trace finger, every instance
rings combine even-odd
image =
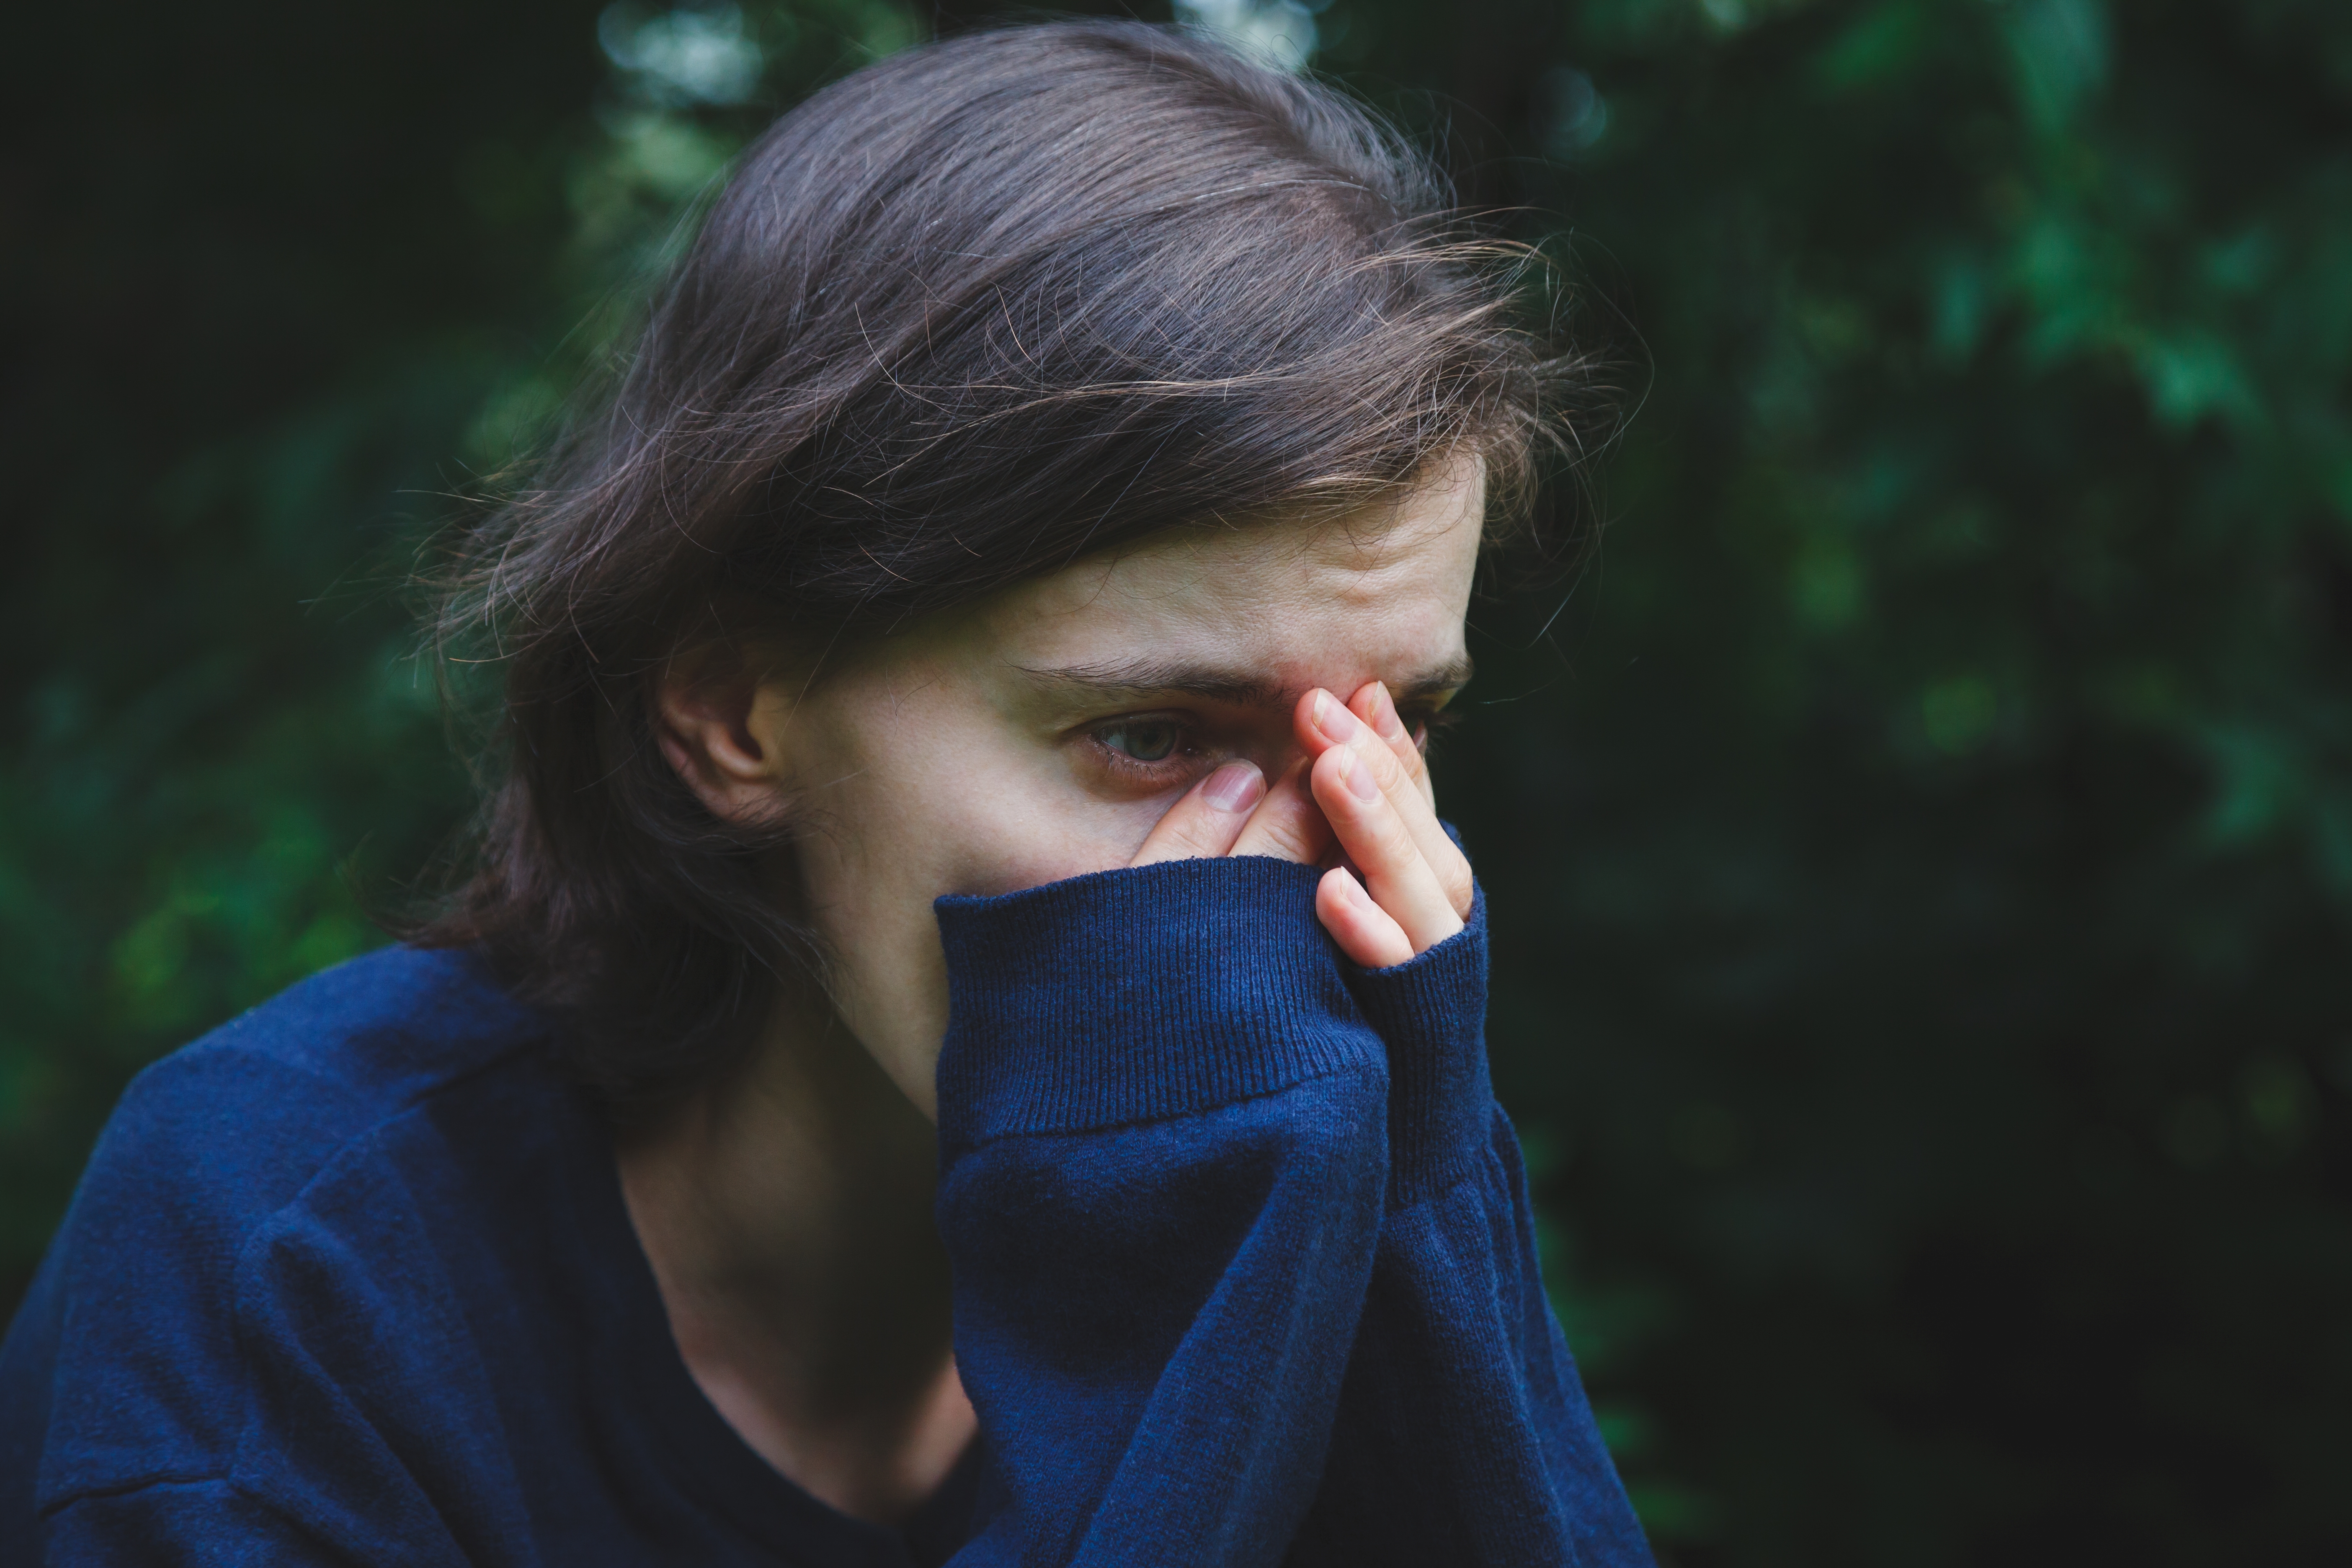
[[[1224,856],[1237,837],[1265,792],[1262,773],[1254,763],[1234,761],[1216,769],[1174,804],[1153,828],[1129,864],[1138,867],[1167,860]]]
[[[1394,920],[1370,899],[1346,868],[1335,868],[1325,874],[1318,887],[1316,905],[1318,919],[1342,950],[1354,962],[1367,968],[1386,968],[1409,961],[1414,954],[1412,944]]]
[[[1328,748],[1346,745],[1368,765],[1381,792],[1391,803],[1447,897],[1457,918],[1466,918],[1475,892],[1469,864],[1438,822],[1430,798],[1405,773],[1393,747],[1328,693],[1318,689],[1302,698],[1295,717],[1295,727],[1305,749],[1319,760]]]
[[[1298,758],[1263,798],[1229,851],[1233,855],[1261,855],[1312,865],[1319,863],[1334,845],[1333,834],[1326,817],[1309,792],[1307,780],[1307,759]]]
[[[1358,733],[1341,737],[1366,755],[1430,863],[1453,899],[1457,913],[1466,916],[1472,895],[1470,868],[1435,816],[1433,784],[1422,751],[1403,724],[1384,683],[1374,681],[1359,689],[1344,711],[1370,731],[1388,752],[1385,759]],[[1387,773],[1380,764],[1391,758],[1398,764],[1395,773]]]
[[[1384,682],[1373,681],[1360,689],[1347,704],[1349,710],[1378,734],[1396,757],[1405,776],[1433,806],[1433,782],[1428,771],[1423,749],[1402,721]]]
[[[1365,889],[1403,931],[1414,952],[1423,952],[1459,931],[1465,923],[1391,798],[1381,789],[1358,748],[1342,744],[1326,750],[1310,770],[1311,787],[1339,842],[1362,874]]]

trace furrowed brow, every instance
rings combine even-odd
[[[1202,664],[1148,660],[1044,668],[1017,667],[1036,687],[1058,696],[1100,701],[1146,701],[1176,694],[1239,706],[1287,707],[1299,693],[1264,674]],[[1467,683],[1472,675],[1472,661],[1465,653],[1393,684],[1391,694],[1398,701],[1422,700],[1453,692]]]

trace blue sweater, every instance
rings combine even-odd
[[[0,1563],[419,1564],[1112,1564],[1645,1563],[1650,1561],[1542,1294],[1516,1142],[1489,1093],[1481,1034],[1486,963],[1482,907],[1464,933],[1399,968],[1368,973],[1339,960],[1312,917],[1314,871],[1271,859],[1223,858],[1101,873],[999,898],[940,900],[953,1003],[941,1063],[940,1226],[953,1259],[956,1354],[985,1438],[904,1531],[853,1521],[805,1494],[746,1448],[699,1393],[679,1359],[621,1198],[609,1135],[593,1105],[551,1068],[546,1021],[510,1001],[467,954],[388,950],[311,979],[146,1071],[119,1107],[0,1354]]]

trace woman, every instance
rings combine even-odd
[[[1648,1559],[1542,1295],[1517,1145],[1486,1083],[1484,910],[1422,765],[1428,724],[1468,678],[1463,620],[1481,547],[1517,523],[1569,372],[1513,327],[1489,256],[1449,235],[1423,167],[1347,101],[1178,33],[1069,23],[964,37],[874,65],[786,115],[745,158],[668,288],[610,407],[570,435],[540,484],[459,544],[441,627],[485,646],[504,674],[504,758],[463,892],[410,942],[314,978],[148,1071],[124,1099],[0,1359],[1,1542],[11,1563],[1638,1563]]]

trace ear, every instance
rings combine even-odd
[[[714,816],[728,823],[751,824],[773,820],[782,809],[786,784],[783,760],[772,744],[763,743],[752,724],[761,689],[761,670],[737,644],[719,643],[682,651],[668,661],[658,677],[655,712],[656,737],[666,760]]]

